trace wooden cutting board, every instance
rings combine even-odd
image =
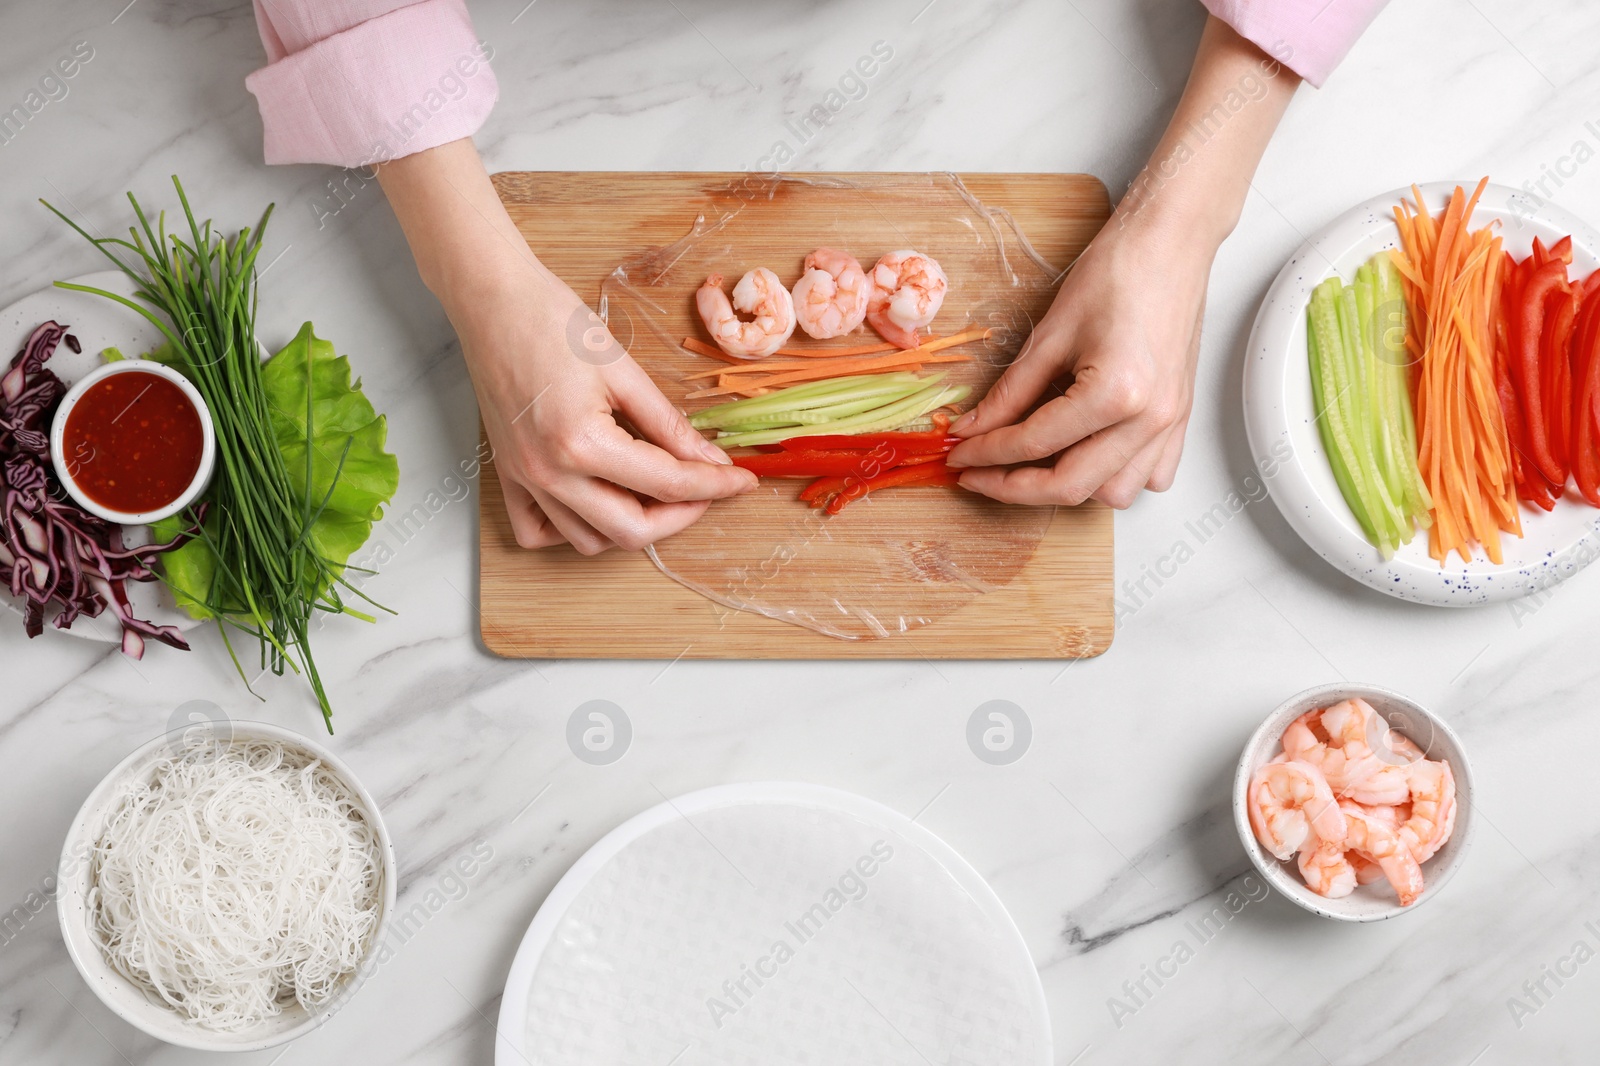
[[[663,575],[644,554],[613,551],[587,559],[566,546],[529,552],[515,544],[492,464],[486,465],[480,482],[480,599],[482,640],[493,653],[515,658],[1018,659],[1089,657],[1105,652],[1113,636],[1112,511],[1098,504],[1057,510],[1033,558],[1010,583],[919,629],[878,639],[842,640],[752,613],[729,611]],[[591,306],[597,305],[601,281],[623,260],[681,239],[697,213],[714,212],[740,174],[510,172],[493,176],[500,197],[532,249]],[[1109,198],[1102,183],[1088,175],[970,174],[961,180],[983,204],[1008,210],[1040,256],[1063,267],[1078,255],[1109,216]],[[861,188],[861,212],[879,212],[870,192],[906,175],[838,174]],[[649,371],[657,338],[646,334],[632,341],[631,354]],[[1048,292],[1029,310],[1035,321],[1048,305]]]

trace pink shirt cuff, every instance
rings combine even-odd
[[[1320,88],[1388,0],[1201,0],[1208,11],[1316,87]]]
[[[322,163],[354,168],[405,156],[474,134],[482,126],[498,96],[497,82],[489,65],[492,50],[478,41],[463,0],[422,0],[412,4],[386,0],[256,0],[256,16],[270,64],[247,76],[246,86],[257,98],[264,129],[264,153],[267,164]]]

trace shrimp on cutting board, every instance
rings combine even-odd
[[[1255,771],[1247,796],[1247,809],[1251,826],[1262,845],[1278,859],[1286,860],[1295,855],[1313,834],[1323,841],[1343,841],[1346,833],[1345,818],[1325,778],[1313,765],[1295,761],[1273,761]]]
[[[731,301],[722,288],[723,274],[711,273],[696,294],[696,306],[705,327],[719,347],[729,355],[746,359],[759,359],[773,354],[789,340],[796,326],[796,313],[792,298],[775,273],[759,266],[746,273],[733,288]],[[752,317],[741,320],[739,312]]]
[[[791,290],[798,325],[810,337],[820,340],[832,339],[850,333],[861,325],[865,318],[872,287],[859,261],[846,252],[828,248],[818,248],[804,258],[802,275]]]
[[[911,349],[919,346],[917,329],[930,325],[940,309],[948,291],[948,280],[938,262],[928,256],[912,250],[889,252],[881,258],[870,273],[871,289],[865,318],[868,324],[887,341],[903,349]]]

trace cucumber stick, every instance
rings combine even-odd
[[[1351,436],[1348,366],[1338,320],[1337,295],[1343,283],[1336,278],[1317,286],[1311,299],[1308,324],[1322,386],[1322,397],[1317,409],[1317,419],[1341,490],[1369,540],[1379,544],[1379,535],[1374,516],[1374,509]]]
[[[1418,525],[1429,526],[1431,502],[1416,463],[1417,448],[1405,344],[1405,310],[1399,276],[1387,254],[1380,254],[1359,268],[1350,287],[1334,276],[1314,289],[1307,312],[1308,352],[1317,425],[1338,487],[1367,539],[1387,558],[1411,540]]]
[[[1314,408],[1317,413],[1316,421],[1326,454],[1342,496],[1347,502],[1368,540],[1376,542],[1374,531],[1357,492],[1346,460],[1347,442],[1343,436],[1342,423],[1337,417],[1327,417],[1323,414],[1327,409],[1328,400],[1335,392],[1331,368],[1323,355],[1318,331],[1313,328],[1308,331],[1308,341]]]

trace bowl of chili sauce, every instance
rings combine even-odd
[[[52,422],[51,457],[57,476],[70,496],[81,506],[105,520],[124,525],[148,524],[179,512],[207,488],[215,462],[215,433],[209,411],[195,387],[176,370],[149,360],[125,360],[106,364],[79,380],[62,400]]]

